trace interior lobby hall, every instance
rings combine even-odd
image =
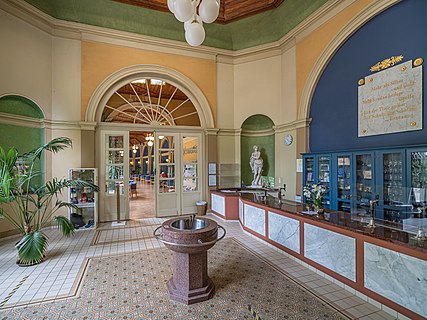
[[[427,141],[424,66],[426,56],[427,0],[0,0],[0,319],[265,319],[427,319]]]

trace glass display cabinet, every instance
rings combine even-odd
[[[318,183],[326,187],[326,191],[323,198],[323,206],[329,208],[330,204],[330,179],[331,157],[328,155],[319,155],[317,158],[318,173],[317,178],[317,183]]]
[[[336,165],[336,184],[337,200],[336,198],[337,206],[337,210],[343,211],[350,212],[351,206],[351,180],[352,176],[351,171],[351,155],[338,155],[334,157]]]
[[[355,184],[353,190],[352,196],[354,212],[361,215],[367,215],[368,213],[370,200],[374,199],[375,181],[373,173],[374,161],[374,153],[355,153],[353,161],[354,161],[354,166],[353,175],[355,180]]]
[[[304,158],[303,166],[304,176],[304,185],[310,185],[315,183],[315,157],[313,156],[308,156]]]
[[[95,228],[97,224],[97,206],[98,194],[92,187],[70,187],[68,190],[68,201],[73,204],[79,209],[73,208],[68,209],[69,218],[76,228]],[[98,184],[97,177],[97,168],[73,168],[68,170],[68,179],[72,180],[76,180],[78,179],[86,181],[96,185]]]
[[[401,228],[405,225],[413,224],[418,225],[422,219],[427,227],[427,146],[412,147],[389,149],[364,150],[342,153],[333,153],[329,155],[312,153],[303,155],[303,186],[319,183],[329,186],[330,209],[349,212],[360,218],[369,215],[369,204],[371,200],[377,200],[374,214],[376,220]],[[410,219],[419,219],[414,222]]]

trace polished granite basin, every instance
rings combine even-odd
[[[198,218],[193,219],[189,218],[184,218],[186,219],[180,219],[173,222],[170,225],[172,228],[180,230],[198,230],[206,228],[209,226],[209,222],[207,220],[203,220]]]

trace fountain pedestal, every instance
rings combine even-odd
[[[188,305],[210,299],[215,291],[215,287],[212,281],[208,276],[207,271],[207,252],[195,254],[188,254],[175,252],[174,255],[175,262],[173,276],[167,283],[168,292],[171,299],[177,301],[184,303]]]
[[[173,276],[167,283],[167,287],[170,299],[187,304],[188,305],[210,299],[214,295],[215,288],[214,284],[208,275],[207,256],[207,250],[211,248],[217,241],[223,238],[226,231],[214,221],[206,218],[176,218],[165,221],[162,225],[162,234],[157,236],[156,232],[160,227],[155,230],[155,236],[167,246],[170,250],[174,251],[174,259]],[[224,230],[224,235],[218,238],[218,227]]]

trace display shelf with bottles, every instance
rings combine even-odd
[[[374,157],[373,153],[354,153],[354,169],[355,186],[353,192],[353,199],[355,203],[355,211],[358,213],[363,215],[368,214],[367,207],[369,207],[369,203],[373,198],[373,194],[375,183],[374,174],[373,176]]]
[[[95,228],[97,224],[97,205],[98,193],[92,188],[87,186],[81,187],[77,186],[68,188],[68,200],[78,208],[68,208],[69,218],[75,227],[76,228]],[[73,180],[82,180],[97,185],[97,168],[73,168],[68,170],[68,179]]]
[[[402,224],[415,217],[427,218],[427,146],[415,146],[391,149],[385,148],[380,148],[373,150],[356,150],[351,152],[331,153],[330,178],[330,209],[350,212],[358,216],[369,215],[369,201],[378,199],[375,211],[375,218],[390,223]],[[304,159],[303,174],[303,186],[315,183],[325,183],[326,159],[321,161],[322,154],[310,153],[302,155]]]
[[[322,185],[326,188],[323,199],[323,206],[325,207],[329,207],[330,203],[330,177],[331,157],[328,155],[319,155],[317,158],[318,174],[317,179],[317,183],[321,184]]]

